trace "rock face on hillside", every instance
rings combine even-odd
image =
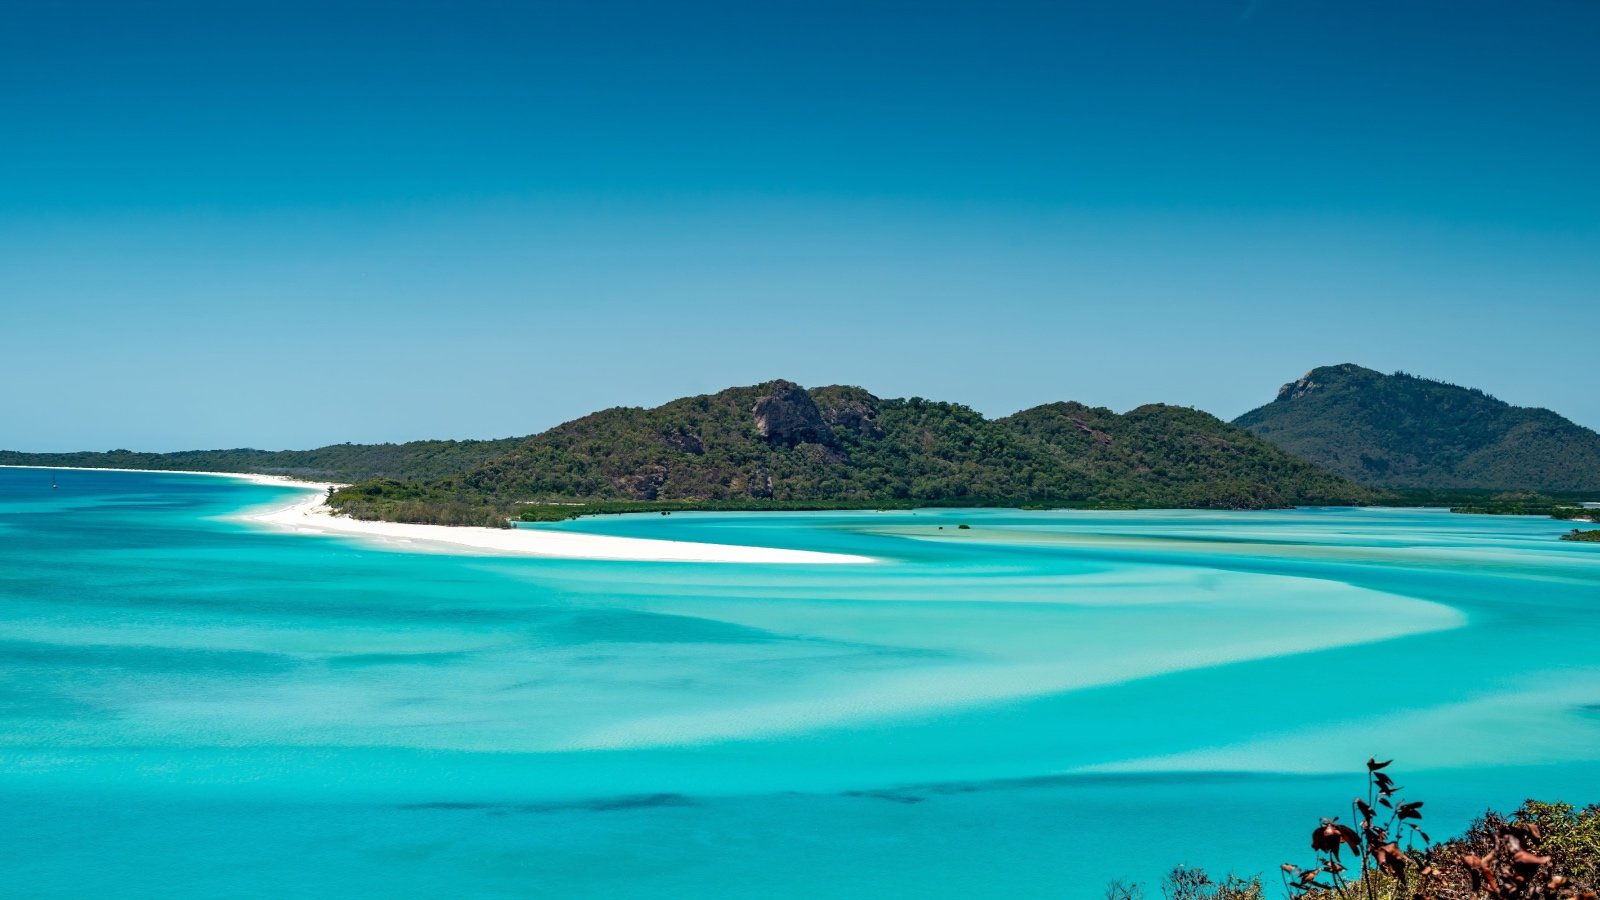
[[[878,422],[880,399],[862,389],[849,387],[818,388],[814,393],[824,420],[831,428],[842,428],[862,438],[875,439],[883,437],[884,433]]]
[[[776,380],[765,386],[766,392],[756,400],[751,409],[758,432],[769,444],[793,447],[802,443],[815,443],[835,448],[838,442],[811,396],[797,384],[784,380]]]
[[[1600,491],[1600,436],[1545,409],[1515,407],[1477,390],[1398,373],[1390,375],[1350,364],[1317,368],[1279,389],[1276,400],[1242,416],[1234,422],[1285,450],[1358,481],[1393,488]]]
[[[1298,400],[1312,393],[1324,385],[1314,379],[1315,371],[1314,371],[1293,382],[1287,383],[1281,386],[1277,394],[1277,400]]]

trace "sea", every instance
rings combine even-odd
[[[271,529],[241,514],[294,501],[298,490],[213,476],[82,470],[0,469],[0,896],[33,898],[530,897],[1007,897],[1102,898],[1111,880],[1156,885],[1176,865],[1263,876],[1276,896],[1281,863],[1310,863],[1309,835],[1322,816],[1349,818],[1372,756],[1386,761],[1436,839],[1527,799],[1600,802],[1600,545],[1558,541],[1570,522],[1416,509],[1308,508],[1267,512],[936,510],[602,516],[534,528],[871,556],[860,565],[598,561],[470,554]]]

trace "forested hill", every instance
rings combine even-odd
[[[407,479],[434,478],[462,472],[491,458],[507,453],[526,438],[508,438],[496,440],[432,440],[393,444],[338,444],[310,450],[269,451],[253,449],[205,450],[160,453],[115,450],[107,452],[37,453],[0,451],[0,465],[49,466],[255,473],[285,475],[313,480],[354,481],[378,477]]]
[[[1316,369],[1280,389],[1276,399],[1234,421],[1281,448],[1356,480],[1389,488],[1585,491],[1600,490],[1600,436],[1546,409],[1515,407],[1479,391],[1399,373],[1391,375],[1347,364]]]
[[[1361,502],[1372,498],[1368,490],[1284,453],[1244,430],[1192,409],[1152,404],[1122,415],[1077,404],[1050,404],[993,421],[960,404],[919,399],[881,399],[857,387],[825,387],[807,391],[788,381],[776,381],[673,401],[655,409],[617,408],[595,413],[528,439],[511,451],[450,477],[419,481],[372,481],[341,491],[334,503],[351,514],[411,521],[484,522],[541,504],[669,502],[748,508],[890,503],[987,504],[1073,504],[1247,508]]]

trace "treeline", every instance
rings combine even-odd
[[[361,520],[378,520],[417,524],[510,528],[509,520],[519,513],[516,504],[504,501],[498,502],[476,493],[451,489],[448,481],[435,482],[370,479],[336,491],[327,500],[336,512]]]
[[[688,512],[745,512],[876,511],[940,508],[1100,509],[1134,509],[1131,504],[1082,501],[1035,501],[1021,503],[999,500],[942,500],[925,501],[905,499],[864,500],[788,500],[752,499],[631,501],[613,500],[497,503],[469,493],[454,492],[435,484],[372,479],[339,491],[328,501],[337,511],[358,519],[430,524],[507,527],[509,519],[524,522],[557,522],[588,516]]]
[[[1448,507],[1452,512],[1494,515],[1539,515],[1560,518],[1578,518],[1597,511],[1584,509],[1584,502],[1600,501],[1600,492],[1565,492],[1398,489],[1384,492],[1379,501],[1380,506],[1403,506]]]
[[[280,475],[306,479],[348,482],[371,478],[435,478],[461,472],[512,450],[524,437],[492,440],[430,440],[393,444],[336,444],[310,450],[287,450],[271,451],[252,449],[201,450],[159,453],[121,449],[104,452],[32,453],[0,450],[0,465],[254,473]]]
[[[1460,492],[1448,492],[1442,497],[1436,492],[1399,492],[1395,499],[1385,503],[1389,505],[1448,505],[1452,512],[1485,515],[1520,515],[1543,516],[1565,521],[1600,521],[1600,509],[1584,506],[1595,497],[1594,493],[1572,494],[1552,494],[1533,492],[1484,492],[1474,495],[1467,495]]]
[[[749,499],[743,500],[614,501],[559,503],[535,503],[521,506],[515,518],[529,522],[561,521],[585,516],[654,513],[669,515],[675,512],[729,512],[874,511],[905,510],[928,508],[1018,508],[1038,510],[1051,509],[1129,509],[1128,504],[1100,504],[1082,501],[1035,502],[1021,505],[1002,501],[983,502],[894,500],[870,501],[768,500]]]

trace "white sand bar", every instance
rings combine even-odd
[[[337,515],[324,503],[328,488],[342,485],[300,481],[281,476],[257,474],[128,469],[97,469],[101,471],[164,472],[168,474],[210,475],[307,490],[307,494],[286,505],[248,511],[236,518],[301,533],[360,537],[397,549],[453,553],[472,552],[483,554],[635,561],[792,564],[860,564],[877,562],[871,557],[839,553],[598,535],[539,528],[501,529],[367,521]],[[71,469],[80,467],[13,467]]]
[[[745,563],[854,564],[875,562],[871,557],[824,552],[610,536],[537,528],[501,529],[366,521],[332,515],[320,492],[291,505],[244,515],[247,520],[306,533],[358,536],[407,550],[458,552],[462,549],[487,553],[569,558],[646,561]]]

